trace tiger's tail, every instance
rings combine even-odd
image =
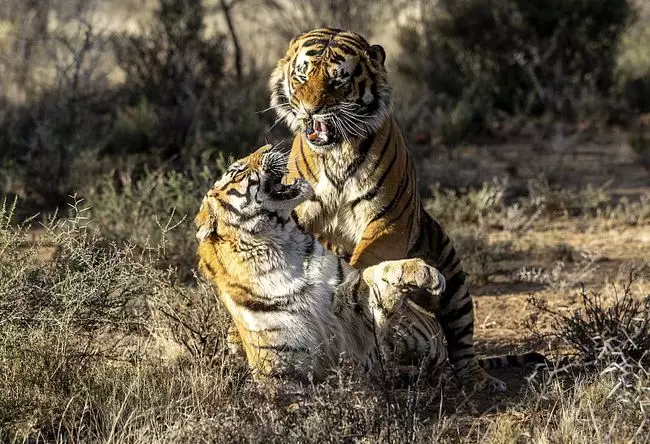
[[[504,355],[477,359],[481,367],[486,370],[490,370],[506,368],[513,368],[534,367],[545,366],[552,369],[554,364],[543,355],[537,352],[529,352],[521,354]]]

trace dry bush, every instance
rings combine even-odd
[[[109,104],[114,98],[107,86],[107,74],[102,65],[105,52],[105,39],[101,30],[95,29],[88,21],[84,9],[80,7],[80,11],[70,16],[63,15],[59,26],[53,27],[45,34],[31,41],[30,56],[24,55],[24,64],[8,68],[7,84],[17,81],[10,75],[24,71],[25,76],[16,74],[22,83],[17,84],[24,92],[26,99],[21,100],[6,94],[3,98],[7,105],[0,116],[2,123],[0,131],[0,169],[13,178],[14,183],[11,190],[25,199],[33,199],[35,204],[50,210],[64,204],[65,197],[73,192],[76,186],[83,184],[75,169],[75,161],[83,152],[96,154],[106,137],[100,136],[108,131],[107,120],[101,116],[111,110]],[[18,36],[19,42],[30,37]],[[45,66],[31,66],[37,62]]]
[[[222,37],[207,34],[204,29],[205,12],[200,1],[161,0],[151,22],[142,26],[142,32],[135,36],[125,32],[108,34],[94,25],[93,0],[82,0],[69,12],[69,2],[52,2],[45,5],[52,13],[45,13],[47,33],[31,41],[30,22],[34,9],[26,6],[10,9],[24,28],[14,28],[16,44],[29,42],[31,55],[24,65],[4,63],[21,58],[10,52],[0,60],[3,79],[25,91],[25,100],[17,100],[9,95],[9,90],[0,90],[0,124],[0,192],[14,194],[46,213],[65,206],[67,196],[74,193],[85,194],[105,172],[138,163],[130,172],[136,180],[146,167],[185,170],[197,163],[212,163],[231,153],[237,156],[263,141],[265,122],[256,111],[266,107],[267,95],[264,80],[253,71],[240,80],[224,69],[226,53]],[[121,74],[122,82],[108,79],[117,69]],[[22,70],[30,75],[21,77],[15,74]]]
[[[174,298],[165,298],[153,301],[158,325],[163,330],[167,331],[169,336],[187,352],[191,359],[211,365],[225,360],[228,352],[226,327],[230,324],[230,318],[219,302],[212,285],[207,282],[197,279],[197,286],[192,288],[173,287]]]
[[[95,185],[87,191],[87,199],[93,219],[105,238],[117,242],[128,242],[140,249],[147,250],[159,245],[164,249],[160,254],[158,266],[164,268],[171,266],[182,280],[193,280],[193,269],[196,263],[193,219],[200,205],[204,193],[222,173],[227,163],[223,159],[210,167],[206,164],[199,166],[189,167],[183,174],[174,171],[148,170],[139,173],[133,172],[132,168],[122,168],[96,181]]]
[[[504,272],[503,263],[507,259],[512,257],[513,251],[512,243],[508,241],[494,242],[489,241],[483,230],[474,228],[458,227],[452,227],[448,233],[460,258],[462,258],[462,263],[464,270],[469,276],[473,284],[484,284],[492,281],[495,276]]]
[[[518,273],[518,279],[524,282],[541,284],[556,292],[566,290],[578,286],[592,278],[596,270],[595,263],[599,257],[594,253],[586,252],[582,252],[579,259],[575,261],[572,256],[569,262],[562,260],[557,260],[551,269],[522,267]]]
[[[426,210],[443,223],[451,226],[458,225],[476,225],[481,226],[490,225],[492,217],[504,207],[504,198],[507,188],[507,183],[496,180],[492,182],[483,184],[481,188],[474,190],[463,190],[443,189],[437,184],[431,187],[431,196],[426,202]]]
[[[181,295],[196,299],[210,293],[215,307],[214,294],[207,288],[180,285],[172,270],[160,269],[160,258],[166,248],[159,243],[145,250],[124,243],[112,242],[103,237],[88,218],[89,210],[78,201],[69,218],[54,220],[44,225],[39,239],[27,241],[29,227],[12,225],[13,206],[5,203],[0,209],[0,361],[3,369],[0,379],[0,438],[3,442],[18,440],[65,442],[72,440],[88,442],[137,442],[144,437],[174,436],[161,416],[181,424],[189,409],[204,412],[208,407],[196,401],[214,395],[216,386],[223,397],[210,404],[213,413],[226,399],[233,399],[231,392],[247,374],[242,366],[228,358],[224,347],[219,346],[215,352],[222,357],[208,367],[203,359],[177,361],[176,356],[184,356],[182,344],[174,345],[171,331],[179,322],[163,315],[159,308],[176,306]],[[225,337],[224,311],[217,307],[218,314],[210,328]]]
[[[287,43],[299,33],[326,26],[347,29],[369,37],[373,32],[376,25],[391,19],[390,14],[396,11],[401,4],[399,0],[385,0],[373,2],[366,2],[362,0],[296,0],[289,2],[270,0],[261,0],[265,13],[272,17],[274,25],[271,32],[276,33]],[[259,18],[260,8],[256,3],[254,8],[248,12],[247,18],[254,20]]]
[[[576,381],[587,381],[590,385],[582,394],[580,385],[575,385],[573,389],[582,399],[577,410],[588,409],[593,429],[600,436],[622,442],[629,442],[639,438],[643,432],[647,433],[647,409],[650,404],[650,392],[648,388],[650,360],[648,349],[650,345],[650,295],[637,295],[632,289],[637,276],[635,272],[631,272],[627,281],[620,287],[613,286],[611,295],[586,290],[583,286],[580,292],[582,307],[568,314],[552,308],[542,299],[531,297],[528,301],[536,310],[528,321],[530,330],[541,336],[536,324],[538,317],[543,314],[552,318],[550,337],[568,351],[558,362],[550,374],[551,385],[572,383]],[[575,419],[576,410],[567,410],[564,416]],[[578,436],[580,442],[585,441],[587,437]]]
[[[572,351],[571,366],[576,368],[578,372],[591,370],[613,372],[621,372],[626,376],[640,369],[647,368],[650,363],[648,352],[650,348],[650,295],[643,297],[634,294],[631,287],[637,277],[632,271],[627,282],[620,288],[613,287],[613,300],[609,304],[601,292],[588,292],[583,285],[580,293],[582,308],[568,315],[548,307],[544,300],[532,297],[528,300],[537,311],[531,319],[531,328],[540,314],[544,313],[551,316],[553,322],[551,328],[552,334]]]
[[[600,211],[611,203],[611,197],[607,192],[605,186],[601,187],[595,187],[588,185],[580,189],[562,187],[558,185],[554,186],[550,185],[547,179],[541,178],[528,182],[528,192],[527,201],[530,206],[541,208],[544,216],[551,218],[556,217],[574,217],[584,215],[596,215]]]
[[[240,72],[234,75],[225,69],[226,48],[224,35],[209,35],[205,28],[206,12],[202,1],[160,0],[151,22],[137,35],[115,34],[111,39],[117,62],[126,77],[121,91],[123,102],[118,108],[118,118],[104,151],[113,154],[140,152],[173,160],[176,167],[183,167],[196,160],[213,161],[222,153],[242,154],[261,140],[264,123],[256,111],[267,107],[265,83],[253,71],[244,78]]]
[[[425,201],[426,210],[448,228],[462,227],[503,230],[516,233],[532,230],[537,224],[561,218],[588,221],[593,230],[603,226],[628,225],[641,225],[650,221],[650,200],[645,194],[636,199],[623,198],[616,202],[613,201],[606,184],[599,187],[590,185],[580,188],[570,188],[552,184],[543,177],[527,181],[526,191],[512,189],[506,181],[493,180],[477,188],[456,190],[443,188],[436,184],[429,188],[430,194]]]
[[[629,132],[631,133],[628,137],[628,143],[635,155],[637,161],[644,169],[650,173],[650,128],[646,125],[640,125]],[[646,95],[650,101],[650,81],[649,83],[648,92]]]
[[[76,216],[68,220],[53,221],[45,226],[42,238],[35,244],[26,243],[26,229],[9,225],[13,209],[5,204],[0,211],[0,248],[3,252],[0,262],[0,337],[0,360],[4,369],[0,381],[1,405],[0,421],[4,426],[17,423],[27,427],[30,421],[51,421],[51,415],[61,414],[70,397],[83,390],[80,380],[100,361],[129,359],[118,350],[124,337],[142,328],[148,315],[145,295],[151,290],[151,282],[157,273],[134,257],[130,249],[120,249],[113,245],[103,245],[96,232],[88,228],[84,211],[78,206]]]
[[[225,70],[225,45],[223,35],[207,36],[204,23],[206,13],[201,1],[161,0],[152,22],[138,35],[114,35],[112,41],[118,64],[125,74],[124,93],[126,97],[113,139],[109,140],[106,150],[113,153],[133,152],[135,148],[186,163],[191,159],[213,157],[213,153],[224,152],[241,153],[258,140],[262,127],[255,111],[264,107],[264,103],[258,97],[262,87],[254,78],[246,80],[246,84],[238,84]],[[123,144],[132,137],[141,142],[139,148]]]

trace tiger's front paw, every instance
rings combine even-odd
[[[416,289],[424,289],[434,295],[439,296],[444,292],[446,283],[443,275],[435,268],[429,265],[423,259],[406,259],[408,260],[395,261],[388,264],[385,273],[385,281],[395,287],[399,288],[403,291],[410,291]]]

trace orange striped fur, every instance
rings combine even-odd
[[[471,389],[505,390],[505,384],[487,373],[479,364],[473,348],[473,306],[460,258],[445,231],[422,207],[414,161],[391,111],[391,89],[386,77],[384,49],[377,45],[370,45],[361,35],[340,29],[322,28],[302,34],[292,40],[285,56],[278,63],[270,79],[271,105],[295,134],[290,155],[288,180],[306,179],[314,190],[314,196],[296,208],[296,218],[301,227],[316,236],[321,242],[356,268],[368,267],[387,260],[420,258],[441,271],[448,284],[438,306],[426,295],[417,301],[430,311],[434,311],[444,330],[450,359],[460,380]]]
[[[401,364],[426,364],[431,368],[438,368],[446,359],[440,326],[433,315],[428,314],[408,298],[414,289],[426,292],[433,301],[444,291],[445,281],[438,271],[418,259],[386,261],[359,271],[323,247],[312,235],[301,230],[290,215],[296,206],[314,195],[311,187],[302,179],[287,185],[280,182],[286,159],[266,146],[246,158],[235,162],[207,194],[195,219],[197,227],[199,270],[217,289],[219,298],[232,317],[251,368],[256,376],[285,375],[309,379],[320,379],[343,356],[372,372],[378,370],[377,359],[390,351],[390,358]]]

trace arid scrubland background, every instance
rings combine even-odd
[[[650,253],[650,3],[644,0],[295,0],[0,0],[0,204],[0,317],[0,442],[369,442],[645,442],[649,441]],[[227,319],[210,288],[196,276],[192,219],[203,194],[230,156],[237,157],[268,141],[289,144],[288,132],[267,109],[266,78],[292,35],[320,25],[347,27],[386,47],[396,114],[419,164],[420,182],[430,212],[449,229],[471,275],[476,307],[476,342],[484,355],[535,349],[572,365],[566,372],[525,381],[523,372],[500,372],[511,385],[508,393],[494,397],[464,395],[447,374],[444,385],[423,375],[412,382],[387,374],[382,381],[366,382],[342,369],[323,385],[302,388],[288,383],[260,385],[251,381],[244,365],[223,347]]]

